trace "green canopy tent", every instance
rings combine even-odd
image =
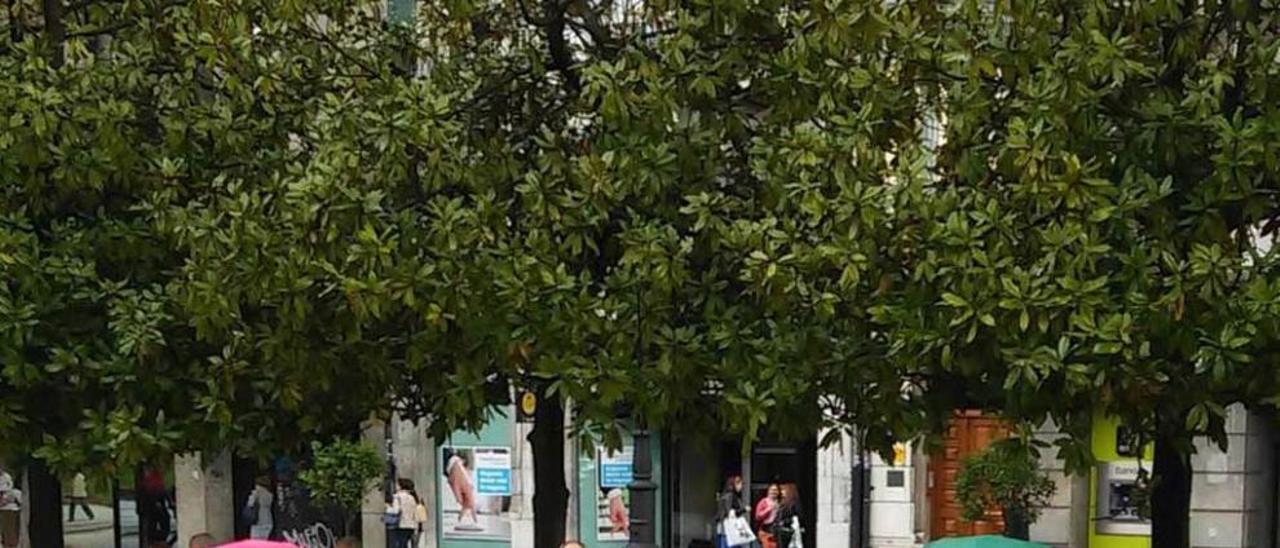
[[[945,538],[927,544],[927,548],[1048,548],[1047,545],[1019,540],[995,535],[984,535],[982,536],[960,537]]]

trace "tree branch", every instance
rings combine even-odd
[[[566,19],[566,7],[558,0],[542,0],[545,22],[543,29],[546,35],[547,45],[550,57],[550,65],[562,74],[570,92],[576,94],[581,88],[580,78],[575,69],[572,55],[565,37]]]
[[[66,34],[66,38],[74,38],[95,36],[114,33],[127,28],[136,24],[137,20],[123,20],[106,26],[92,29],[80,30],[72,32]]]

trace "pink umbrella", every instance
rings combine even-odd
[[[296,545],[291,543],[259,540],[245,540],[219,545],[218,548],[300,548]]]

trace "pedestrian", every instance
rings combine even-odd
[[[392,539],[391,548],[410,548],[416,536],[419,529],[417,510],[419,503],[419,498],[415,491],[414,483],[406,478],[399,478],[397,482],[398,489],[392,498],[392,502],[386,513],[398,516],[398,520],[395,526],[391,529]]]
[[[798,488],[795,484],[789,483],[781,486],[780,493],[780,501],[774,522],[774,534],[778,548],[796,548],[803,545],[801,540],[802,530],[801,523],[802,519],[802,510],[799,500]]]
[[[781,491],[779,484],[770,484],[765,491],[765,495],[756,505],[754,509],[754,517],[757,523],[758,539],[763,548],[779,548],[773,532],[780,505]]]
[[[20,531],[22,496],[21,490],[17,489],[12,476],[4,468],[0,466],[0,545],[4,548],[17,548],[20,540]]]
[[[78,505],[82,509],[90,521],[95,520],[95,515],[91,508],[87,503],[88,497],[86,476],[79,472],[74,475],[71,484],[71,491],[68,515],[68,521],[73,523],[76,519],[76,509]]]
[[[723,548],[728,546],[724,531],[725,523],[731,516],[745,518],[747,514],[746,510],[747,506],[743,498],[744,481],[740,475],[732,475],[727,478],[723,489],[718,497],[717,511],[715,517],[715,521],[717,529],[717,548]]]
[[[177,540],[173,536],[171,510],[173,506],[164,476],[159,467],[153,466],[145,466],[141,477],[137,511],[140,521],[144,527],[144,538],[149,546],[153,543],[161,543],[167,547]]]
[[[259,476],[255,481],[255,485],[246,501],[243,511],[244,517],[250,526],[250,538],[264,540],[269,538],[274,528],[273,507],[275,497],[272,491],[270,478],[266,476]]]
[[[338,540],[335,545],[335,548],[360,548],[360,540],[355,537],[351,536],[347,536]]]

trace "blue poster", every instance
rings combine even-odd
[[[617,463],[601,462],[601,486],[607,488],[625,488],[631,483],[633,475],[633,466],[630,462],[622,463]]]
[[[481,495],[490,495],[503,496],[510,495],[512,491],[512,474],[510,468],[477,468],[476,473],[477,493]]]

